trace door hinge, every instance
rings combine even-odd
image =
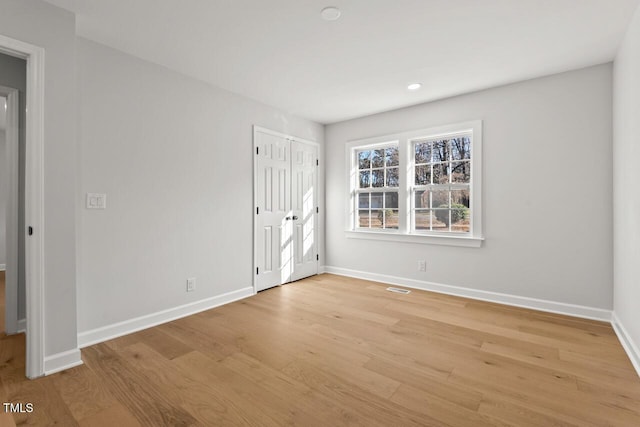
[[[259,275],[259,267],[256,267],[256,275]]]
[[[320,160],[316,159],[316,165],[319,166],[319,161]]]
[[[259,147],[256,147],[256,154],[259,154]]]
[[[316,213],[319,213],[319,207],[316,207]]]
[[[316,255],[316,260],[319,261],[319,254]]]
[[[28,228],[28,234],[29,236],[33,235],[33,228],[34,227],[30,226]]]
[[[256,207],[256,214],[259,214],[259,207]]]

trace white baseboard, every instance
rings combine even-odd
[[[322,274],[327,272],[326,269],[327,267],[324,265],[322,265],[318,267],[318,274]]]
[[[24,319],[19,319],[17,323],[17,333],[26,333],[26,319],[22,318]]]
[[[254,295],[254,291],[253,287],[247,287],[242,289],[217,296],[139,317],[83,332],[78,334],[78,346],[82,348],[151,327],[184,317],[242,299]]]
[[[615,312],[613,312],[612,317],[612,326],[618,337],[618,338],[626,352],[639,376],[640,376],[640,347],[636,344],[620,321]]]
[[[6,264],[0,264],[0,271],[6,271]]]
[[[78,366],[82,364],[81,353],[79,349],[71,350],[45,357],[44,362],[44,374],[48,375]]]
[[[333,274],[375,281],[417,289],[463,297],[513,306],[595,320],[610,322],[612,312],[609,310],[577,305],[493,292],[455,286],[374,273],[329,266],[325,266],[325,272]]]

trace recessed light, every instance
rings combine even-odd
[[[407,89],[411,91],[415,91],[421,88],[422,84],[420,83],[412,83],[407,86]]]
[[[330,6],[323,9],[322,8],[321,14],[322,18],[327,21],[334,21],[338,19],[341,15],[341,11],[336,7]]]

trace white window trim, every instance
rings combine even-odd
[[[484,238],[483,232],[482,209],[482,120],[476,120],[407,132],[350,141],[346,145],[346,163],[347,203],[345,215],[346,237],[360,239],[471,247],[480,247]],[[415,231],[411,231],[411,205],[410,201],[412,182],[407,182],[413,168],[412,142],[419,139],[432,139],[461,133],[472,133],[471,180],[470,190],[471,194],[471,230],[469,234]],[[358,184],[357,169],[355,159],[355,150],[364,147],[371,148],[387,146],[398,142],[400,164],[399,189],[401,202],[399,206],[399,228],[395,230],[384,229],[376,230],[356,228],[356,207],[354,190]]]

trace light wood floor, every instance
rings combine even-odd
[[[260,293],[254,297],[81,350],[85,365],[57,374],[32,381],[24,379],[24,335],[4,337],[0,343],[0,402],[33,402],[33,414],[0,414],[0,425],[125,426],[171,426],[192,425],[215,426],[473,426],[640,426],[640,381],[609,324],[417,291],[405,296],[388,292],[382,284],[328,275],[322,275]]]

